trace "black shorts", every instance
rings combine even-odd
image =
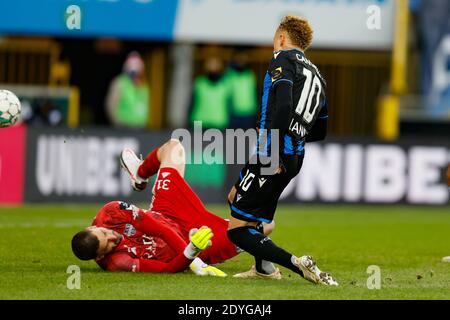
[[[294,155],[290,156],[281,156],[283,171],[273,175],[261,175],[262,163],[253,164],[247,163],[245,167],[241,170],[239,178],[235,185],[236,191],[233,201],[230,205],[232,216],[237,219],[251,222],[256,221],[270,223],[273,219],[276,209],[279,197],[292,178],[296,176],[300,170],[303,162],[304,155]]]

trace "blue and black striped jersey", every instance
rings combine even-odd
[[[264,79],[262,101],[258,116],[257,128],[261,131],[275,129],[280,129],[280,154],[291,155],[300,155],[304,153],[305,142],[321,140],[325,138],[326,132],[328,115],[326,97],[326,83],[317,67],[306,58],[303,52],[297,49],[275,51]],[[271,137],[270,132],[267,139],[258,139],[258,154],[267,156],[270,149]],[[278,107],[281,99],[287,99],[290,106],[288,111]],[[283,117],[286,127],[277,127],[281,121],[275,122],[276,117]],[[280,86],[284,86],[284,91],[276,88]],[[292,88],[286,91],[286,86]]]

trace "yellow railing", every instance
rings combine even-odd
[[[400,96],[406,93],[408,85],[406,80],[408,57],[408,40],[409,18],[409,0],[396,0],[396,12],[395,35],[394,44],[391,61],[391,79],[389,92],[384,95],[380,96],[377,117],[377,136],[382,139],[387,140],[393,140],[397,139],[399,135],[400,117]]]

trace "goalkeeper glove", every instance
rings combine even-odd
[[[211,238],[213,237],[212,231],[209,227],[203,226],[199,229],[194,228],[190,230],[189,234],[190,242],[187,246],[184,251],[184,255],[189,259],[193,260],[199,253],[209,248],[212,244]]]
[[[201,276],[205,276],[209,275],[212,276],[225,277],[228,275],[216,267],[214,267],[209,265],[205,263],[199,258],[198,257],[194,259],[190,265],[190,269],[197,275]]]

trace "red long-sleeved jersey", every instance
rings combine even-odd
[[[97,262],[103,269],[110,271],[155,272],[179,272],[185,270],[192,261],[184,256],[183,252],[187,244],[185,240],[181,237],[181,232],[176,224],[158,213],[151,211],[146,211],[135,206],[119,201],[107,203],[99,212],[91,225],[111,229],[123,235],[122,241],[115,247],[113,251]]]
[[[103,269],[113,271],[121,270],[125,271],[158,272],[178,272],[186,269],[190,262],[183,254],[185,248],[189,241],[189,230],[203,226],[209,226],[214,234],[212,247],[202,252],[199,256],[205,262],[211,264],[219,263],[230,259],[238,254],[239,250],[227,237],[228,221],[209,212],[195,193],[176,169],[168,167],[160,169],[152,191],[153,195],[151,209],[147,211],[120,201],[110,202],[101,209],[93,222],[93,226],[104,227],[113,230],[123,235],[123,239],[115,249],[98,263]]]

